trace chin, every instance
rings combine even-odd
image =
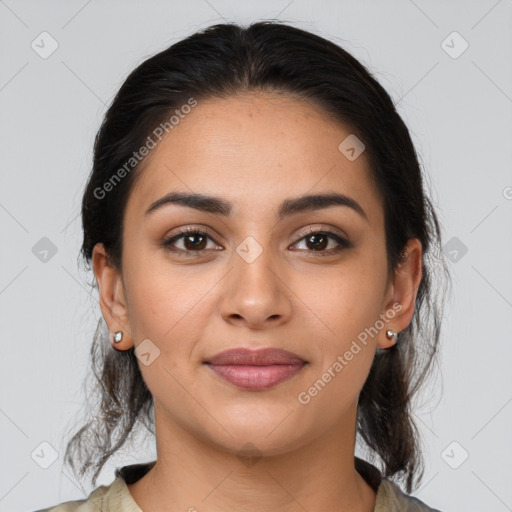
[[[208,432],[202,431],[202,437],[208,438],[208,442],[214,444],[218,449],[238,455],[259,456],[275,456],[287,453],[302,446],[315,437],[314,432],[302,432],[293,421],[282,420],[287,416],[282,414],[277,418],[269,417],[266,421],[262,418],[247,417],[245,422],[231,423],[225,420],[222,424],[223,428]],[[256,421],[251,422],[252,418]]]

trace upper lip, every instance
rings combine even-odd
[[[245,348],[236,348],[223,351],[204,361],[206,363],[216,365],[267,365],[284,364],[302,364],[307,362],[296,354],[282,349],[272,348],[268,348],[253,350]]]

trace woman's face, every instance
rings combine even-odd
[[[370,369],[376,346],[387,347],[386,330],[405,328],[409,321],[398,316],[392,282],[388,278],[382,201],[371,181],[365,153],[350,152],[350,138],[339,148],[350,132],[310,104],[275,94],[253,93],[224,99],[202,101],[173,128],[152,152],[126,205],[123,238],[122,302],[126,307],[126,325],[121,325],[139,349],[139,367],[154,399],[157,421],[174,425],[216,445],[237,451],[250,441],[261,453],[274,454],[299,446],[343,425],[354,421],[358,396]],[[224,380],[205,363],[222,350],[238,348],[280,348],[294,353],[307,363],[289,378],[264,389],[248,389]],[[223,206],[204,202],[205,209],[169,202],[147,213],[152,204],[169,193],[198,194],[212,198]],[[354,205],[319,200],[310,202],[299,198],[323,194],[346,196]],[[164,245],[184,228],[200,230],[204,234],[184,236]]]

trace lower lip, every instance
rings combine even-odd
[[[251,390],[264,390],[272,387],[290,378],[295,375],[304,367],[306,363],[301,364],[260,366],[254,365],[218,365],[206,364],[212,371],[230,383],[241,388]]]

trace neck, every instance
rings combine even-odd
[[[354,460],[356,406],[350,410],[350,416],[320,437],[284,453],[269,455],[248,451],[246,456],[240,456],[205,441],[183,429],[160,413],[155,402],[155,423],[157,443],[157,460],[154,466],[142,479],[128,486],[130,493],[141,509],[157,512],[173,512],[178,510],[219,512],[240,509],[249,512],[277,509],[287,512],[314,510],[374,512],[376,493],[355,469]]]

